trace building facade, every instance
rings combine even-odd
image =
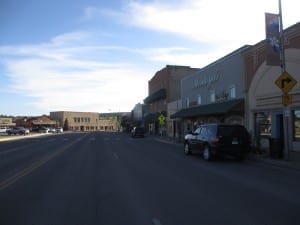
[[[287,132],[289,149],[295,151],[300,151],[300,23],[297,23],[284,31],[285,41],[284,39],[286,66],[286,71],[298,82],[289,93],[292,98],[292,102],[288,105],[287,110],[283,111],[282,90],[274,83],[282,73],[282,70],[280,66],[271,66],[266,64],[266,53],[267,47],[265,41],[260,42],[255,45],[244,53],[246,68],[245,79],[246,77],[246,90],[247,94],[246,101],[246,122],[248,129],[252,132],[255,137],[259,139],[259,144],[266,149],[270,148],[268,147],[270,138],[284,139],[283,119],[287,116],[288,128]]]
[[[244,74],[245,66],[242,53],[251,47],[247,45],[242,47],[205,67],[189,76],[182,79],[181,84],[181,103],[182,109],[170,116],[173,118],[178,120],[177,127],[178,136],[182,139],[184,134],[193,129],[199,124],[211,122],[218,122],[244,124],[244,110],[245,88]]]
[[[59,126],[64,127],[64,130],[77,131],[119,131],[121,127],[120,122],[120,118],[123,113],[101,113],[103,114],[92,112],[78,112],[60,111],[55,112],[50,112],[50,118],[55,121]]]
[[[99,125],[98,127],[100,131],[111,131],[115,132],[116,131],[120,131],[122,130],[121,125],[121,120],[122,116],[126,113],[101,113],[100,112],[98,121]]]
[[[148,83],[148,96],[144,100],[145,107],[144,122],[147,127],[149,132],[157,134],[161,132],[165,134],[173,133],[173,126],[172,119],[168,117],[168,104],[179,100],[181,92],[180,86],[181,78],[185,77],[198,70],[198,69],[185,66],[175,66],[167,65],[166,67],[156,73]],[[164,123],[159,123],[159,118],[163,116],[165,118]]]
[[[16,123],[13,122],[13,118],[4,117],[0,117],[0,127],[11,127],[16,126]]]

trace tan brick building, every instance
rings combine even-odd
[[[3,127],[11,127],[16,125],[13,121],[13,119],[11,118],[2,117],[1,119],[0,117],[0,126]]]
[[[58,125],[65,128],[68,127],[68,130],[75,131],[116,131],[120,130],[120,119],[121,113],[102,113],[102,114],[94,112],[80,112],[60,111],[50,112],[50,118],[56,121]]]

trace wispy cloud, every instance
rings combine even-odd
[[[227,48],[222,48],[212,49],[207,52],[198,52],[193,49],[176,47],[171,48],[153,48],[140,50],[139,53],[149,60],[159,62],[164,62],[165,64],[178,65],[184,65],[199,68],[203,67],[217,60],[217,56],[224,56],[224,52],[229,54]]]
[[[0,47],[0,55],[5,56],[5,60],[1,60],[6,69],[6,74],[10,79],[11,83],[9,91],[27,96],[34,97],[35,101],[30,104],[40,109],[47,112],[51,110],[78,110],[78,107],[89,106],[86,108],[81,108],[82,111],[86,110],[100,112],[104,112],[110,109],[117,111],[130,110],[127,108],[141,101],[147,94],[147,78],[148,74],[144,71],[127,63],[121,64],[117,62],[107,63],[95,60],[90,60],[88,56],[95,54],[95,51],[102,49],[118,51],[126,51],[126,48],[114,46],[79,46],[73,42],[83,42],[87,36],[76,33],[71,33],[58,36],[48,43],[38,45],[24,46],[8,46]]]
[[[146,29],[173,33],[191,39],[201,42],[205,42],[219,45],[226,44],[236,47],[246,44],[253,44],[264,39],[264,13],[269,12],[278,13],[278,0],[267,0],[263,1],[259,0],[248,1],[232,0],[223,1],[219,0],[187,0],[177,4],[172,1],[153,1],[147,2],[133,1],[129,1],[122,13],[116,13],[115,16],[124,23]],[[293,18],[287,20],[285,25],[289,26],[300,20],[300,17],[297,9],[300,5],[297,0],[287,0],[283,1],[284,15],[288,15],[288,18]]]
[[[100,44],[99,36],[85,30],[66,33],[50,38],[48,42],[30,45],[0,46],[0,62],[11,85],[4,90],[22,95],[30,96],[33,100],[30,104],[44,112],[52,110],[74,110],[104,112],[110,109],[114,111],[130,110],[137,103],[147,96],[147,82],[154,74],[158,70],[167,64],[172,64],[202,67],[229,53],[245,44],[252,44],[256,43],[264,38],[264,12],[278,13],[278,0],[254,0],[250,1],[230,0],[191,0],[141,1],[129,0],[122,3],[121,10],[116,10],[91,6],[85,8],[82,18],[82,23],[105,18],[126,26],[121,29],[126,30],[129,26],[132,31],[141,31],[145,30],[159,33],[170,34],[170,40],[173,36],[180,37],[181,44],[162,46],[158,46],[153,43],[143,48],[132,48],[124,45],[126,43],[106,45]],[[300,15],[298,11],[300,4],[298,0],[284,0],[283,4],[285,28],[300,20]],[[108,39],[118,39],[102,30],[100,35],[104,35]],[[158,64],[158,69],[152,66]],[[186,44],[181,40],[186,40]],[[104,43],[114,43],[108,41]]]

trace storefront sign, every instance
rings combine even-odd
[[[212,83],[214,83],[218,81],[220,77],[220,74],[217,72],[216,74],[212,74],[208,75],[206,74],[199,78],[195,80],[194,84],[194,88],[209,87],[210,87]]]

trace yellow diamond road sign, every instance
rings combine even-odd
[[[275,83],[284,93],[288,93],[297,83],[297,82],[291,75],[286,72],[283,72],[280,76],[275,82]]]

